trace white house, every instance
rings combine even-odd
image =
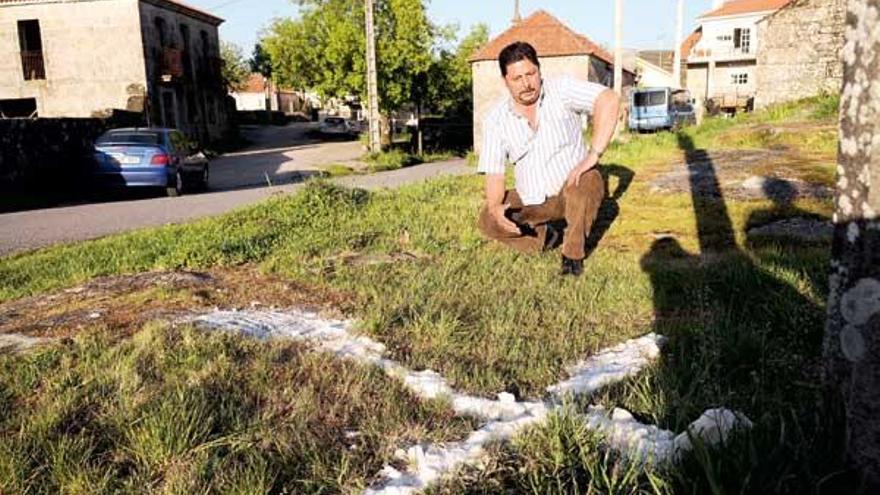
[[[713,9],[698,18],[700,36],[683,55],[687,62],[687,86],[691,94],[697,101],[728,110],[741,109],[751,104],[756,93],[756,73],[757,55],[760,45],[758,34],[758,22],[786,5],[792,0],[714,0]]]
[[[677,87],[674,83],[674,79],[672,74],[644,59],[636,58],[636,71],[638,75],[638,87]]]

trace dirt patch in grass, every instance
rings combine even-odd
[[[339,316],[351,306],[351,296],[326,288],[308,286],[263,273],[252,266],[213,270],[209,272],[165,271],[97,278],[84,284],[48,294],[35,296],[0,304],[0,334],[19,334],[33,337],[64,338],[73,336],[85,329],[99,324],[122,337],[152,320],[168,320],[218,307],[229,308],[299,308]]]

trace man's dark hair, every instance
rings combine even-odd
[[[517,41],[506,46],[499,54],[498,60],[502,75],[507,76],[507,67],[511,64],[527,59],[536,66],[540,67],[536,50],[528,42]]]

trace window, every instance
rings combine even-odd
[[[182,62],[185,74],[190,78],[192,75],[192,69],[190,53],[190,34],[189,27],[185,24],[180,23],[179,27],[181,35],[182,45]]]
[[[731,85],[744,85],[748,83],[748,73],[736,73],[731,75]]]
[[[32,118],[37,116],[37,101],[33,98],[27,98],[23,99],[10,99],[0,100],[0,118]]]
[[[740,49],[744,53],[750,53],[750,29],[736,28],[734,31],[734,47]]]
[[[209,56],[210,48],[210,44],[207,31],[202,30],[200,33],[202,53],[203,57],[207,58]]]
[[[160,143],[160,135],[154,132],[136,132],[125,131],[121,132],[107,132],[98,139],[96,144],[100,145],[126,143],[131,144],[150,144],[155,145]]]
[[[46,78],[45,73],[45,67],[42,49],[42,44],[40,26],[38,20],[24,20],[18,22],[18,29],[21,61],[22,63],[23,76],[25,80],[42,80]]]
[[[650,92],[639,92],[634,94],[634,105],[639,107],[665,105],[666,103],[666,93],[663,91],[652,91]]]
[[[731,35],[727,34],[729,35],[719,35],[717,38],[718,41],[730,41],[733,39]]]
[[[159,40],[160,47],[165,47],[167,42],[167,30],[166,23],[164,19],[160,17],[156,17],[154,20],[156,30]]]

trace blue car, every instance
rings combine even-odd
[[[665,129],[669,130],[696,123],[692,101],[686,90],[677,90],[667,87],[654,87],[652,88],[639,88],[632,91],[630,103],[629,128],[634,131],[651,131]]]
[[[107,131],[96,140],[94,153],[95,169],[95,179],[99,184],[107,186],[164,188],[168,196],[178,196],[186,190],[207,189],[209,177],[209,161],[204,153],[179,130],[164,128],[126,128]]]

